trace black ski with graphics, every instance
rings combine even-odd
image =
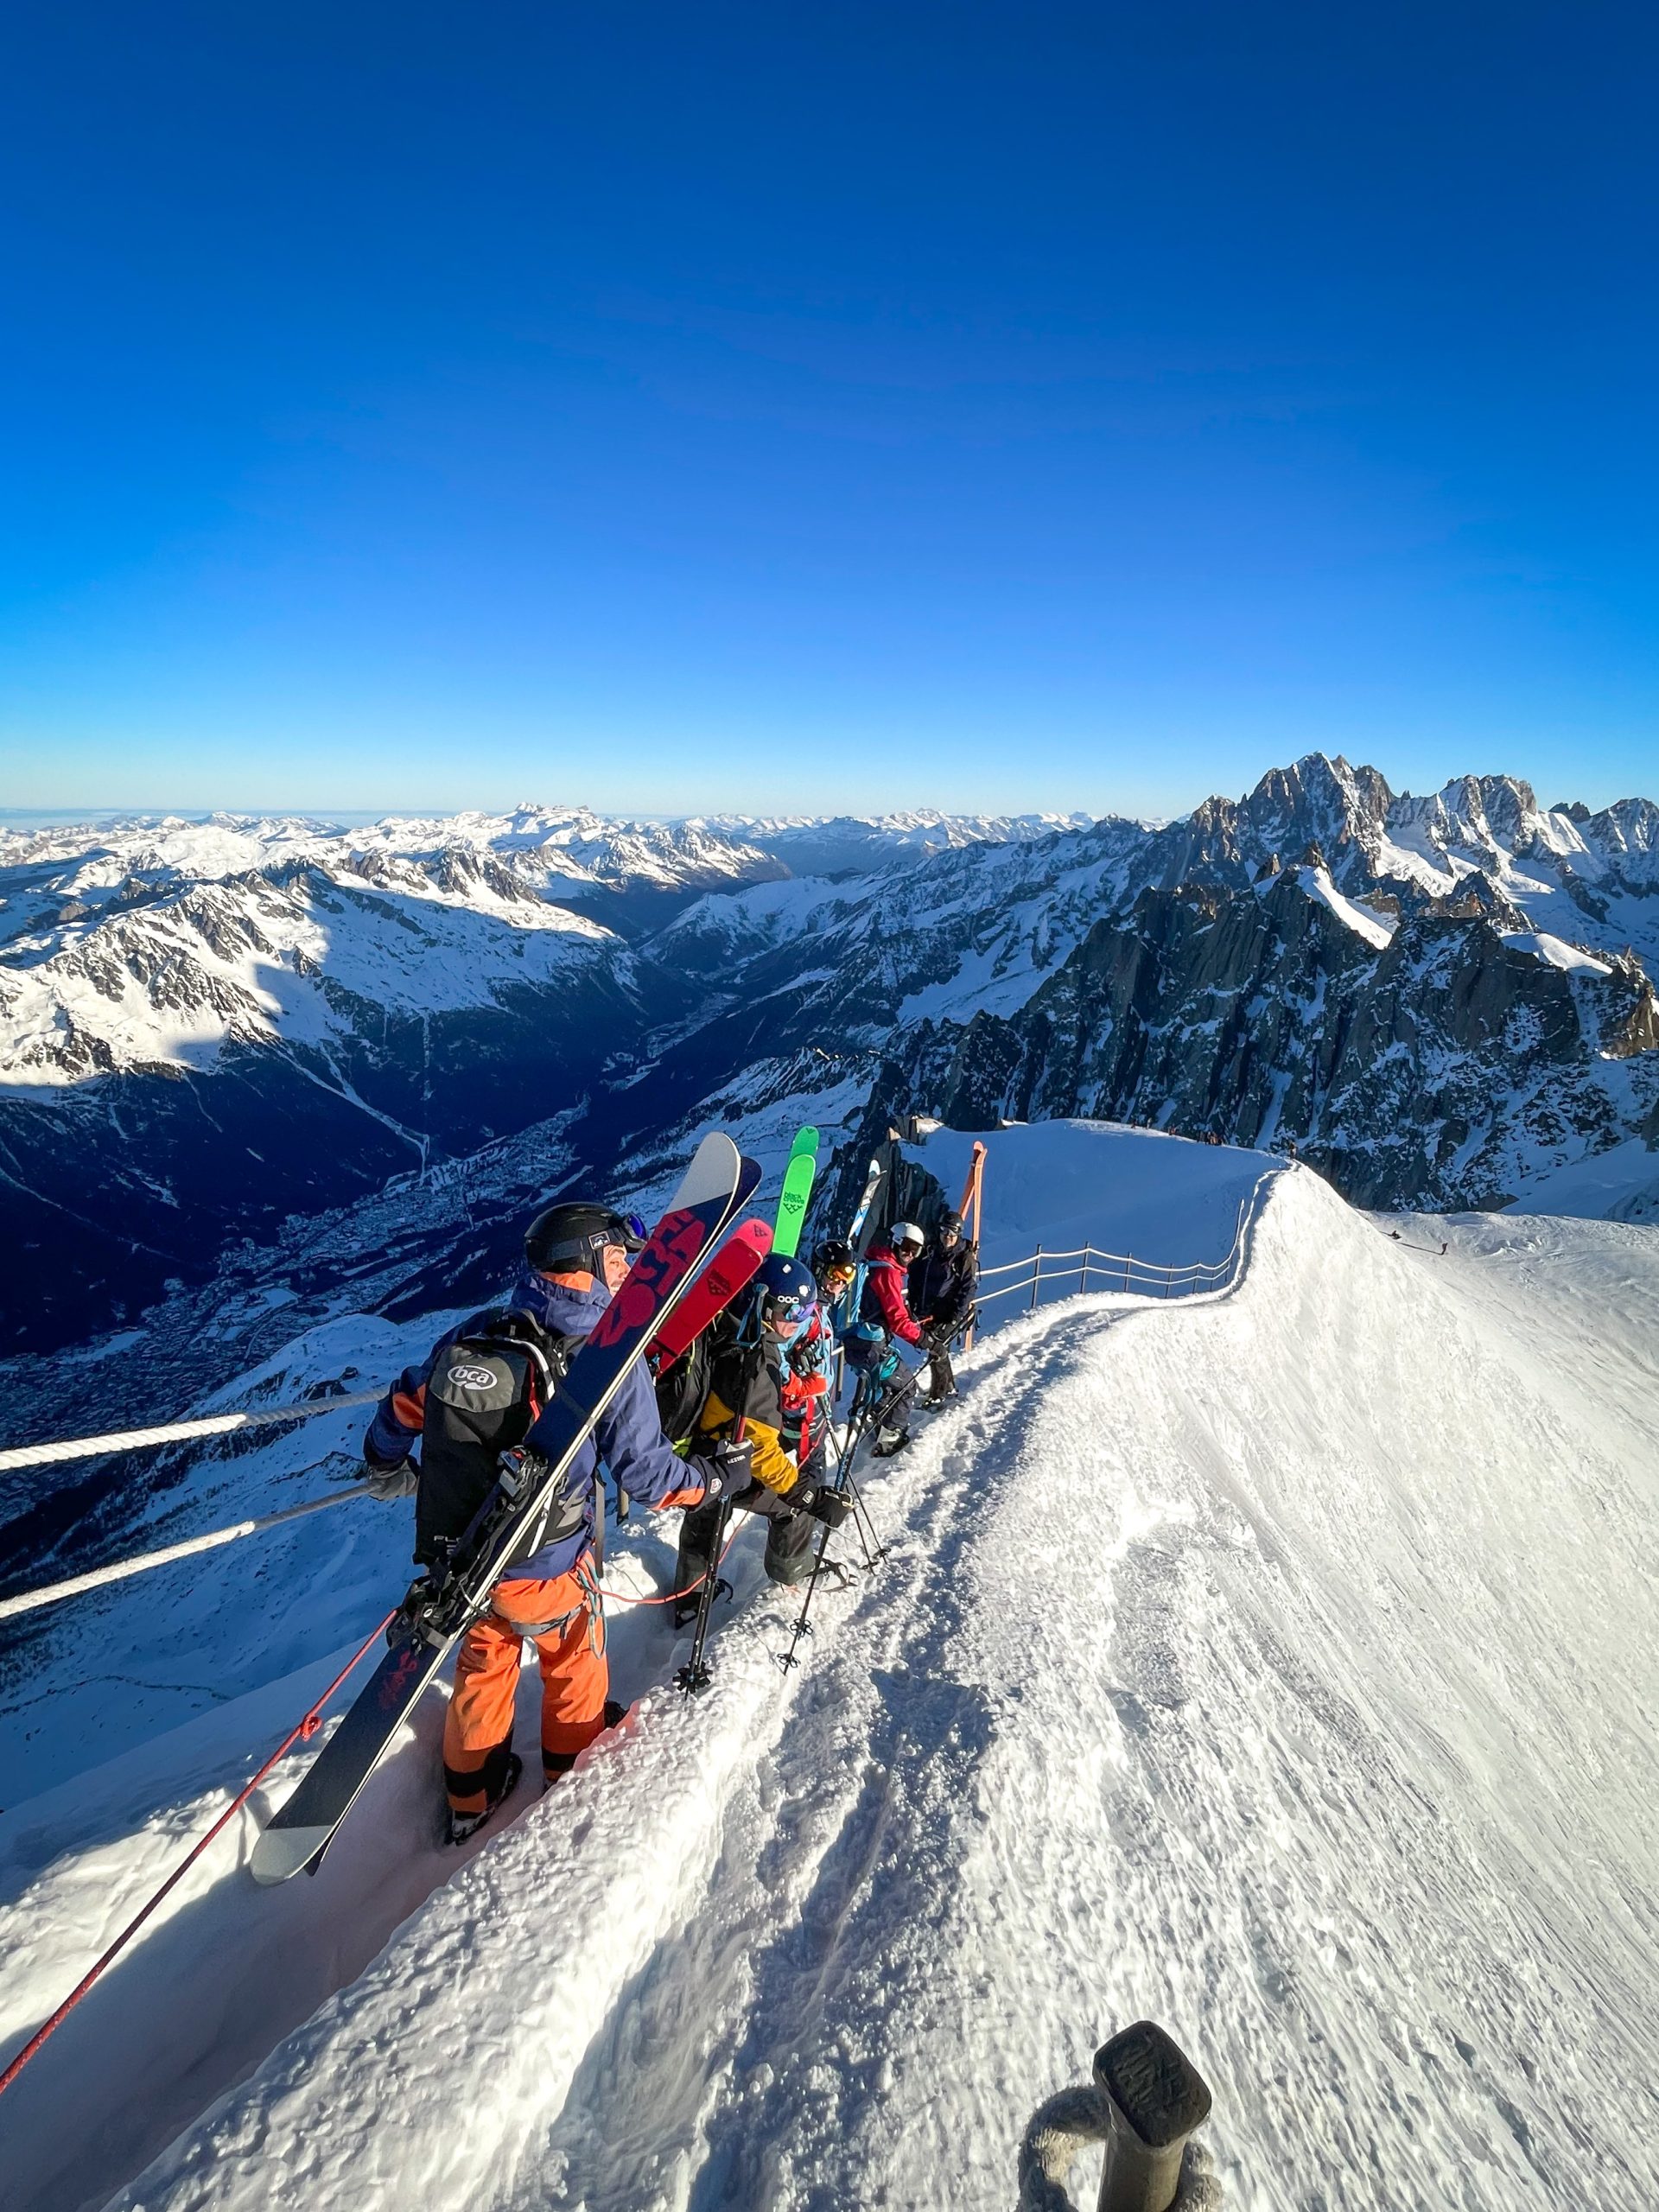
[[[394,1623],[389,1651],[296,1790],[260,1834],[250,1869],[260,1883],[275,1885],[317,1863],[402,1725],[513,1559],[523,1556],[531,1534],[560,1501],[569,1471],[582,1445],[760,1175],[725,1135],[704,1138],[671,1205],[591,1333],[581,1343],[561,1383],[537,1423],[535,1449],[505,1456],[498,1482],[441,1574],[416,1589]]]

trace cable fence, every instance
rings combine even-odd
[[[1232,1243],[1224,1257],[1213,1262],[1161,1262],[1091,1245],[1051,1252],[1040,1244],[1026,1258],[980,1271],[980,1284],[1009,1274],[1016,1278],[991,1290],[981,1289],[976,1301],[977,1310],[1001,1300],[1024,1296],[1027,1310],[1034,1310],[1046,1294],[1063,1285],[1074,1285],[1078,1294],[1091,1289],[1169,1299],[1230,1287],[1242,1266],[1249,1227],[1261,1182],[1240,1203]]]

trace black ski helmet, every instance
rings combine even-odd
[[[616,1245],[632,1252],[641,1249],[645,1240],[643,1224],[636,1216],[623,1216],[605,1206],[592,1203],[566,1202],[548,1206],[534,1217],[524,1234],[525,1259],[534,1270],[547,1274],[577,1271],[598,1274],[601,1254],[607,1246]]]
[[[850,1244],[842,1238],[830,1237],[821,1241],[815,1248],[812,1257],[813,1273],[820,1282],[831,1271],[851,1273],[855,1271],[856,1262]]]
[[[953,1235],[960,1236],[963,1232],[964,1225],[963,1216],[953,1210],[947,1210],[940,1216],[938,1225],[938,1235],[942,1237]]]

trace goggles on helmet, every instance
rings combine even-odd
[[[637,1214],[611,1216],[601,1227],[543,1248],[539,1256],[539,1264],[554,1272],[562,1267],[575,1267],[593,1270],[594,1262],[607,1247],[619,1247],[632,1256],[643,1249],[647,1238],[645,1225]]]
[[[804,1294],[799,1296],[767,1296],[763,1309],[765,1320],[771,1325],[796,1329],[805,1325],[814,1308],[815,1300]]]

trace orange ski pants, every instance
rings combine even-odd
[[[489,1611],[473,1624],[461,1641],[443,1736],[444,1777],[448,1802],[457,1813],[481,1812],[500,1792],[511,1752],[515,1700],[524,1640],[535,1642],[543,1688],[541,1734],[544,1780],[550,1783],[569,1770],[579,1753],[602,1732],[608,1682],[604,1617],[590,1554],[569,1573],[550,1580],[505,1580],[494,1588]]]

